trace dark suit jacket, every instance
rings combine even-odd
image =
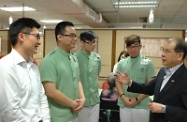
[[[161,91],[160,90],[163,79],[165,75],[165,71],[164,68],[161,69],[158,74],[156,78],[149,83],[145,84],[140,84],[133,81],[132,85],[129,88],[128,86],[128,91],[131,92],[141,93],[149,95],[154,95],[154,102],[161,103],[167,106],[166,108],[166,112],[165,114],[159,113],[150,113],[150,122],[187,122],[187,70],[185,66],[183,64],[171,77],[167,83]]]

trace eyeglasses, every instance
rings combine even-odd
[[[77,35],[73,34],[59,34],[65,36],[72,38],[72,39],[77,38]]]
[[[134,48],[135,49],[141,46],[139,45],[141,44],[136,44],[138,45],[135,45],[127,47],[127,49],[133,49]]]
[[[172,53],[175,52],[168,49],[166,49],[162,47],[161,46],[160,51],[161,51],[165,53]]]
[[[24,33],[22,34],[26,34],[34,36],[38,39],[36,40],[40,40],[40,34],[39,33],[35,34],[28,33]]]
[[[96,41],[86,41],[84,42],[90,45],[96,45]]]

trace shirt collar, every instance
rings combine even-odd
[[[67,53],[69,52],[66,52],[57,46],[55,50],[59,52],[60,54],[64,55],[69,58],[70,57],[70,53],[72,52]]]
[[[165,72],[170,73],[172,76],[176,71],[177,69],[178,71],[179,67],[184,63],[180,63],[180,64],[174,67],[170,68],[165,68]]]
[[[91,56],[92,52],[89,54],[88,55],[85,51],[84,52],[82,48],[81,50],[80,50],[83,55],[89,58]]]
[[[137,57],[133,57],[129,56],[131,60],[137,60],[141,58],[141,56],[139,54]]]
[[[14,49],[13,48],[10,54],[13,55],[15,62],[15,64],[19,64],[25,62],[26,64],[27,61]],[[33,59],[30,57],[28,61],[29,64],[32,64],[33,63]]]

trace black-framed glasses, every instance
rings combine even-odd
[[[77,35],[73,34],[61,34],[59,35],[66,36],[72,38],[77,38]]]
[[[84,42],[90,45],[96,45],[96,41],[86,41]]]
[[[34,36],[38,39],[36,40],[40,40],[40,34],[39,33],[35,34],[29,33],[22,33],[25,34]]]
[[[134,49],[132,48],[136,49],[141,46],[139,45],[141,44],[137,44],[127,47],[127,49]]]

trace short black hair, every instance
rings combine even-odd
[[[139,36],[137,35],[131,35],[127,37],[125,41],[126,46],[128,47],[132,45],[133,44],[139,42],[137,43],[141,44],[141,41]]]
[[[36,21],[36,20],[29,18],[22,17],[24,18],[20,18],[15,21],[11,24],[9,29],[10,39],[12,46],[15,46],[18,40],[17,41],[18,37],[18,34],[22,32],[27,33],[29,33],[33,30],[31,29],[35,27],[39,29],[40,28],[40,24],[37,22]]]
[[[92,40],[97,38],[95,33],[94,32],[90,30],[87,30],[83,32],[80,34],[80,40],[85,42],[86,40],[91,41],[92,41]]]
[[[65,29],[67,26],[71,26],[74,27],[74,24],[71,22],[67,21],[63,21],[59,23],[58,23],[55,28],[55,35],[56,41],[58,41],[57,36],[59,34],[63,34],[65,30]]]

